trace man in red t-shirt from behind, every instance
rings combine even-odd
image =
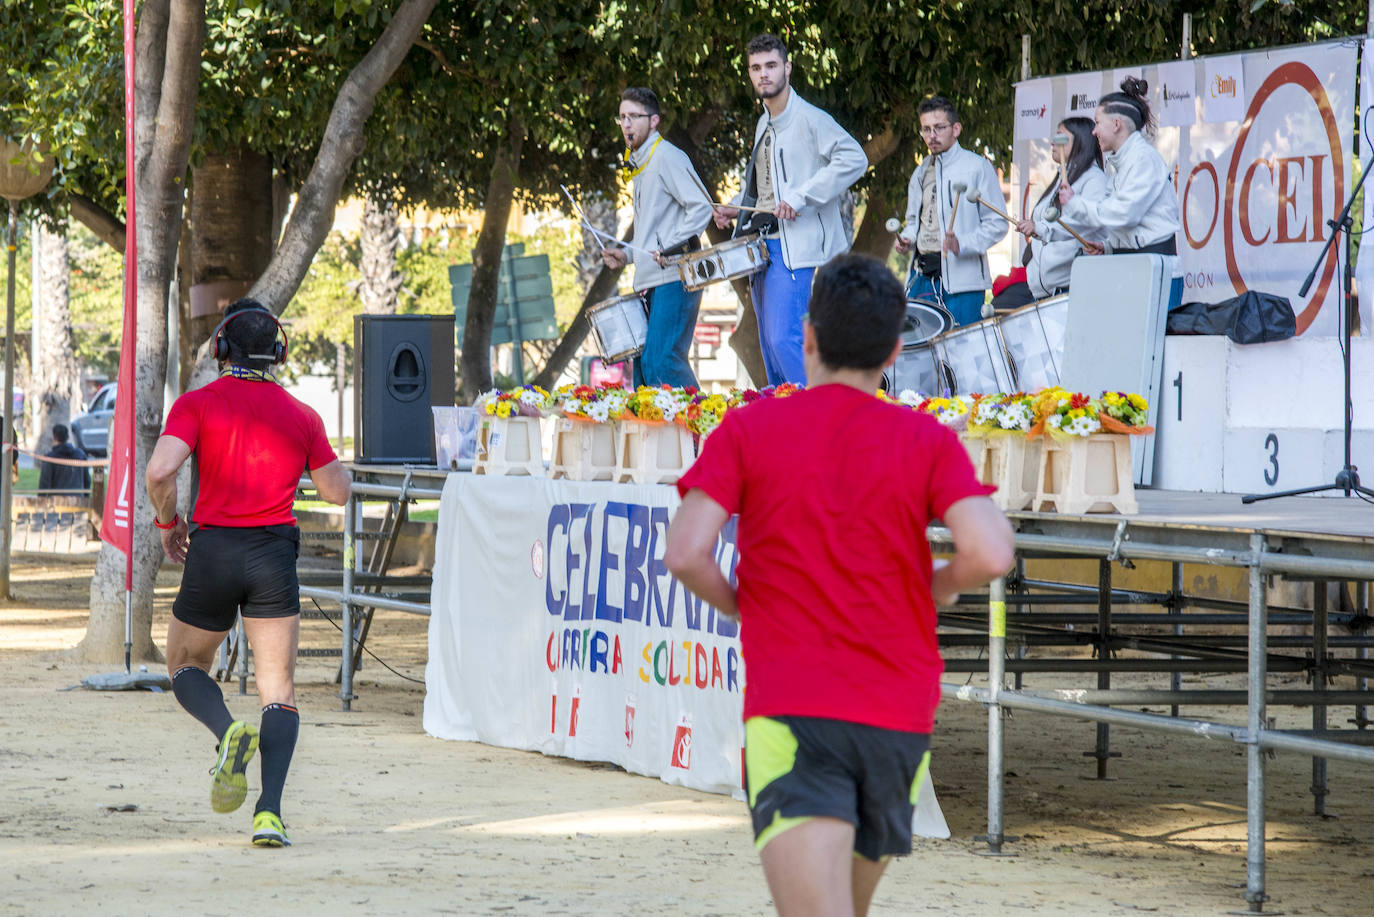
[[[350,495],[351,477],[330,448],[320,415],[279,387],[269,370],[286,358],[285,334],[275,316],[257,301],[242,299],[230,304],[212,339],[221,374],[213,383],[180,396],[173,406],[147,465],[147,487],[167,557],[186,566],[168,630],[167,657],[175,697],[218,741],[218,758],[212,772],[211,805],[218,813],[236,810],[247,796],[246,765],[261,745],[262,792],[255,807],[252,840],[257,846],[282,847],[290,843],[281,820],[281,795],[300,725],[294,694],[294,670],[299,633],[298,530],[292,508],[301,473],[308,471],[322,500],[342,505]],[[232,716],[208,669],[238,613],[254,655],[255,679],[262,707],[260,730]],[[194,513],[195,531],[177,514],[177,473],[192,454],[197,459],[199,486]]]
[[[839,255],[817,271],[803,333],[808,388],[790,397],[764,400],[728,414],[677,487],[684,498],[668,533],[666,564],[677,579],[724,614],[739,616],[747,680],[744,699],[746,788],[761,861],[778,911],[782,915],[865,915],[888,858],[911,853],[913,802],[925,769],[943,665],[938,652],[935,606],[1006,572],[1014,560],[1011,525],[988,497],[956,435],[932,417],[874,398],[883,371],[900,352],[905,300],[900,283],[882,263],[863,255]],[[721,528],[738,513],[738,590],[724,577],[713,554]],[[937,517],[950,529],[956,548],[953,560],[933,564],[924,529]]]

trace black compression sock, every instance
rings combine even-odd
[[[270,704],[263,708],[259,744],[261,759],[262,792],[255,807],[255,813],[266,810],[281,816],[281,795],[294,750],[299,730],[299,715],[296,708],[281,704]]]
[[[185,710],[202,723],[213,733],[217,741],[222,737],[234,720],[225,703],[220,689],[205,671],[192,666],[184,666],[172,676],[172,687],[177,700]]]

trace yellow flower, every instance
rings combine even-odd
[[[1147,400],[1140,395],[1132,392],[1127,398],[1130,404],[1138,410],[1145,410],[1148,406]]]
[[[510,418],[512,405],[510,401],[503,401],[496,405],[496,411],[498,417],[505,418]]]

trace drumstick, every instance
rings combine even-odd
[[[952,182],[951,187],[955,195],[947,232],[952,232],[957,214],[960,198],[968,189],[966,183]]]
[[[980,204],[989,209],[1012,225],[1018,225],[1018,221],[1014,220],[1006,213],[981,198],[981,194],[978,189],[974,188],[967,191],[966,196],[972,204]],[[1031,233],[1031,237],[1042,238],[1036,233]]]
[[[1052,137],[1051,141],[1053,145],[1063,147],[1068,147],[1072,144],[1072,139],[1067,133],[1059,132]],[[1061,186],[1065,186],[1068,184],[1066,174],[1068,149],[1061,151],[1060,170]]]
[[[885,224],[885,229],[890,233],[897,234],[903,229],[903,223],[896,218],[889,218]]]
[[[1085,248],[1091,244],[1081,235],[1066,224],[1060,222],[1061,211],[1052,205],[1046,208],[1045,215],[1046,222],[1056,223],[1082,244]]]
[[[642,253],[652,258],[656,253],[621,240],[612,235],[605,232],[592,225],[565,185],[560,185],[561,190],[568,198],[579,218],[580,224],[600,240],[607,240],[610,244],[602,243],[602,250],[612,247],[620,247]]]

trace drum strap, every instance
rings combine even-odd
[[[643,162],[637,167],[628,166],[622,171],[626,180],[632,180],[644,171],[655,153],[657,145],[663,140],[660,135],[651,146]],[[632,164],[632,155],[633,151],[627,149],[625,153],[625,158],[626,162]]]

